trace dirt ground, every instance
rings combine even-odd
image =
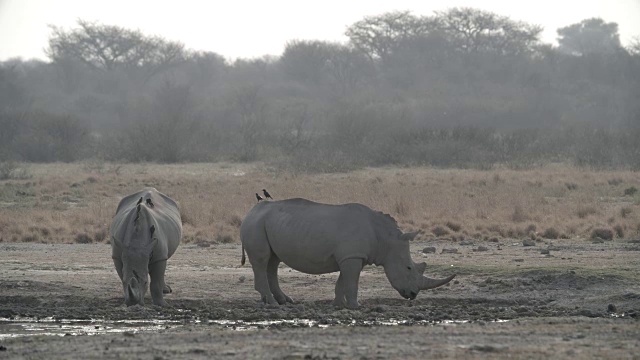
[[[297,303],[284,306],[264,306],[253,288],[253,276],[250,266],[240,267],[240,244],[183,244],[169,261],[166,281],[175,291],[165,297],[173,308],[163,309],[151,305],[124,307],[121,287],[112,263],[109,244],[64,244],[0,243],[0,358],[135,358],[158,359],[193,358],[284,358],[288,359],[363,358],[640,358],[640,256],[640,242],[631,240],[596,242],[576,239],[537,243],[533,246],[523,246],[521,241],[475,242],[414,241],[411,248],[414,260],[427,262],[427,275],[440,278],[455,272],[459,276],[447,286],[420,293],[415,301],[404,300],[388,283],[382,268],[366,267],[361,278],[359,297],[361,310],[335,309],[331,304],[336,273],[320,276],[303,274],[282,266],[280,270],[281,286]],[[27,335],[22,325],[27,323],[58,326],[57,336],[45,335],[48,331],[36,327]],[[66,326],[71,320],[88,325],[78,329]],[[435,247],[436,253],[423,254],[424,247]],[[100,329],[122,330],[101,333]]]

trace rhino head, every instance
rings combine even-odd
[[[151,225],[150,227],[143,227],[131,234],[132,238],[129,246],[124,249],[122,256],[123,267],[122,270],[123,275],[122,280],[125,302],[127,306],[139,304],[144,306],[144,299],[148,286],[149,272],[148,267],[153,254],[153,250],[158,240],[154,238],[155,226]]]
[[[409,243],[417,234],[417,232],[401,234],[399,239],[393,239],[387,242],[386,255],[383,264],[386,275],[391,284],[399,293],[403,297],[412,300],[416,298],[420,290],[425,290],[441,286],[452,280],[456,276],[453,275],[443,279],[433,279],[423,275],[426,268],[426,262],[416,263],[411,259],[409,247]]]

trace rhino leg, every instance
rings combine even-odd
[[[163,293],[166,294],[172,293],[172,290],[170,286],[168,286],[165,282],[163,289]]]
[[[359,304],[357,300],[358,286],[360,273],[363,267],[363,260],[358,258],[353,258],[344,260],[339,264],[340,270],[340,277],[342,277],[342,287],[346,301],[346,307],[350,309],[355,309],[359,307]]]
[[[166,268],[166,260],[162,260],[149,265],[149,274],[151,279],[150,284],[150,290],[152,299],[154,305],[163,306],[170,306],[164,299],[163,294],[165,286],[164,276]]]
[[[277,274],[278,270],[278,266],[281,261],[275,254],[272,254],[268,262],[267,269],[267,275],[269,287],[276,301],[281,305],[288,303],[293,303],[293,300],[285,294],[280,288]]]
[[[341,272],[336,283],[335,288],[335,298],[332,303],[335,306],[339,307],[343,307],[345,304],[344,277],[343,279],[343,276]]]
[[[262,251],[258,252],[250,252],[248,247],[247,252],[254,274],[254,289],[260,293],[262,302],[266,304],[278,304],[273,295],[270,288],[268,279],[267,270],[271,252],[269,247],[267,252]]]

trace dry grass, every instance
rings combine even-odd
[[[624,188],[640,187],[639,173],[620,171],[602,172],[557,165],[531,170],[512,170],[504,169],[488,171],[421,168],[376,168],[340,174],[303,175],[276,171],[261,164],[216,163],[163,165],[149,164],[107,164],[97,168],[86,164],[61,164],[29,165],[31,179],[0,181],[0,241],[20,241],[70,243],[78,241],[109,242],[107,231],[118,202],[124,196],[147,186],[152,186],[179,201],[184,223],[185,242],[202,242],[213,243],[239,241],[238,229],[244,216],[255,203],[254,193],[266,188],[277,199],[297,197],[328,203],[358,202],[394,216],[403,230],[422,230],[423,237],[435,237],[433,229],[440,228],[459,237],[489,240],[508,237],[525,238],[543,236],[546,229],[554,229],[558,236],[590,238],[594,228],[621,228],[628,239],[640,236],[640,194],[624,195]],[[568,183],[577,185],[568,188]]]

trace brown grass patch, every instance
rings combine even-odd
[[[297,197],[333,204],[356,202],[395,216],[403,231],[419,228],[430,234],[438,227],[450,234],[468,231],[481,234],[482,238],[528,237],[539,229],[556,228],[558,238],[562,235],[589,237],[594,226],[605,225],[613,218],[610,227],[620,225],[627,235],[634,234],[640,221],[640,201],[622,196],[620,186],[607,186],[609,179],[621,179],[627,188],[640,186],[637,173],[620,171],[592,171],[557,165],[529,170],[494,169],[490,171],[422,168],[379,168],[332,174],[305,174],[273,171],[262,164],[235,164],[231,163],[158,165],[154,164],[116,164],[102,163],[98,169],[77,164],[29,164],[32,179],[0,181],[0,233],[4,241],[32,241],[56,243],[73,243],[77,234],[86,234],[96,243],[109,241],[107,231],[119,200],[124,196],[147,186],[152,186],[175,199],[179,204],[184,224],[185,243],[199,238],[215,243],[217,235],[229,235],[235,243],[239,240],[239,227],[244,216],[255,204],[254,194],[265,187],[278,199]],[[578,187],[569,191],[565,183],[574,183]],[[83,185],[72,188],[74,182]],[[525,223],[517,227],[513,223]]]

